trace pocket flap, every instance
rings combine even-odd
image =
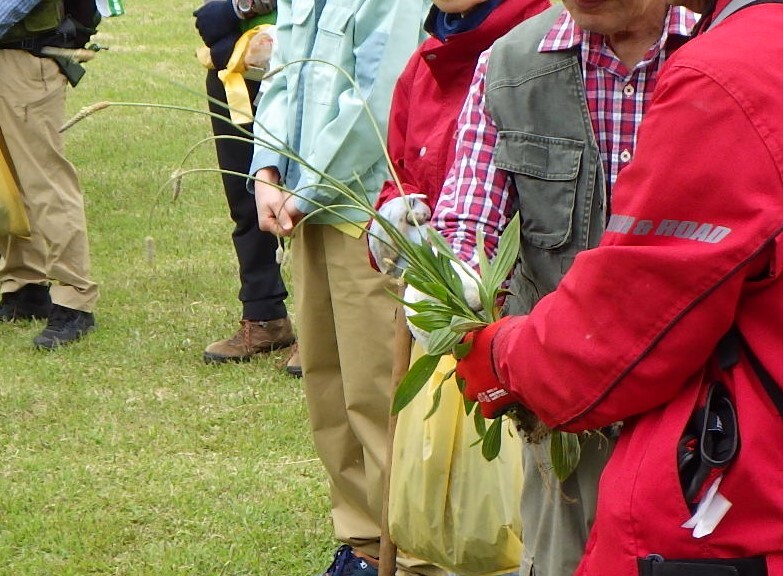
[[[348,23],[353,16],[353,12],[350,8],[339,6],[334,6],[326,5],[318,23],[318,28],[331,33],[340,35],[344,34]]]
[[[577,179],[584,144],[579,141],[535,135],[519,131],[501,131],[498,135],[495,153],[495,165],[504,170],[545,180],[558,181],[565,181]]]
[[[292,2],[292,9],[291,20],[293,24],[300,25],[304,23],[313,11],[315,2],[311,1]]]

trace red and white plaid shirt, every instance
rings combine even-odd
[[[666,58],[685,42],[697,19],[693,13],[681,7],[671,7],[668,13],[661,38],[632,70],[628,70],[607,45],[604,36],[580,29],[565,9],[539,45],[539,52],[566,50],[580,45],[583,77],[587,102],[606,177],[607,196],[619,172],[632,158],[639,124],[651,98],[658,73]],[[512,215],[512,195],[516,193],[509,173],[494,166],[493,155],[498,131],[485,105],[485,79],[490,50],[483,53],[478,62],[469,93],[458,120],[456,158],[445,182],[431,222],[447,240],[462,260],[478,269],[476,231],[483,230],[486,250],[491,260],[496,251],[499,235]]]

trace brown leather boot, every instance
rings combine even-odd
[[[253,356],[274,350],[290,346],[296,341],[289,317],[276,320],[267,321],[241,320],[239,331],[230,338],[212,343],[204,350],[204,359],[205,363],[241,362],[250,360]]]

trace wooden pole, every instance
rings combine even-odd
[[[396,572],[396,562],[397,548],[390,536],[388,518],[390,478],[395,430],[397,421],[396,415],[390,415],[388,424],[387,457],[383,476],[383,500],[379,562],[379,576],[394,576]],[[410,364],[411,344],[411,335],[407,325],[403,307],[401,303],[396,309],[392,375],[392,398],[400,382],[407,372]],[[400,296],[404,291],[404,285],[400,289]]]
[[[86,62],[91,60],[95,57],[96,52],[92,50],[80,48],[64,48],[49,46],[45,46],[41,48],[41,54],[45,56],[65,58],[77,62]]]

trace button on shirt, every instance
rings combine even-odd
[[[538,52],[560,51],[580,47],[586,99],[603,164],[608,196],[621,168],[631,160],[636,140],[636,133],[644,111],[651,98],[657,75],[666,57],[684,43],[696,21],[695,15],[681,7],[671,7],[668,13],[661,38],[632,70],[627,69],[607,45],[604,36],[579,29],[565,9],[541,43]],[[484,83],[491,49],[483,53],[479,60],[469,94],[459,118],[458,129],[458,147],[455,160],[433,215],[433,223],[462,259],[477,268],[475,229],[482,229],[489,258],[496,252],[499,235],[512,215],[513,186],[510,174],[493,166],[493,153],[497,137],[497,128],[485,106]],[[465,222],[475,223],[466,227]]]

